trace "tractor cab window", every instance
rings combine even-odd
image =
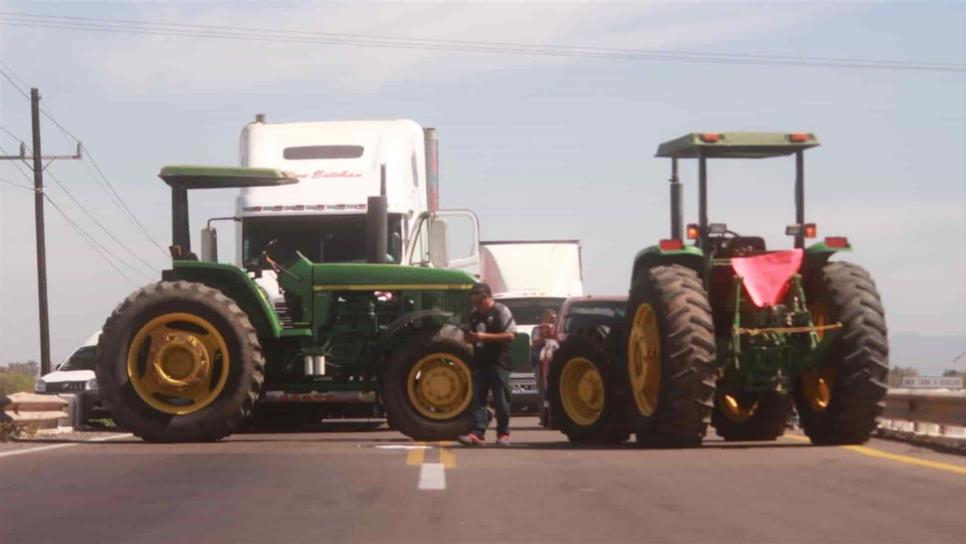
[[[243,245],[243,263],[257,257],[270,241],[277,240],[270,252],[274,259],[283,264],[295,261],[297,251],[315,263],[357,263],[366,262],[366,217],[363,213],[342,215],[292,216],[245,218],[242,223]],[[389,251],[386,257],[386,263],[400,263],[402,250],[401,243],[392,243],[402,238],[402,214],[390,214],[388,220]]]

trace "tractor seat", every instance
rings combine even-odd
[[[725,239],[715,257],[737,257],[761,254],[766,251],[766,245],[763,237],[753,236],[737,236],[737,237]]]

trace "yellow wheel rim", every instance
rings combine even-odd
[[[593,363],[587,359],[580,356],[567,361],[562,368],[559,393],[563,409],[569,418],[580,426],[591,426],[599,419],[604,407],[605,395],[603,380]]]
[[[649,417],[656,410],[661,380],[661,364],[660,341],[656,316],[652,308],[649,304],[644,303],[639,305],[635,311],[628,341],[628,371],[633,399],[640,414]]]
[[[222,335],[210,322],[196,315],[185,313],[168,313],[152,319],[139,330],[130,344],[127,359],[127,373],[134,390],[143,401],[153,408],[167,414],[184,415],[196,412],[206,407],[218,397],[224,389],[228,378],[230,361],[229,351]]]
[[[735,422],[740,423],[744,422],[753,416],[757,409],[759,403],[757,399],[751,402],[746,399],[740,399],[737,395],[723,394],[718,397],[718,406],[722,413],[729,419]]]
[[[830,368],[824,368],[822,369],[805,371],[801,377],[802,391],[806,401],[813,412],[822,412],[826,410],[830,404],[832,396],[832,391],[834,379],[834,369]]]
[[[810,309],[813,326],[819,327],[823,327],[829,323],[830,321],[827,310],[824,305],[817,304]],[[817,340],[822,341],[825,335],[825,331],[821,329],[816,331]]]
[[[805,371],[801,378],[802,390],[806,401],[813,412],[822,412],[827,409],[831,400],[834,369],[830,368]],[[822,304],[816,304],[810,309],[813,325],[820,327],[827,325],[830,321],[827,308]],[[816,334],[819,341],[824,340],[825,330],[817,330]]]
[[[434,353],[421,358],[410,370],[407,380],[407,392],[411,404],[421,415],[434,420],[447,420],[459,416],[469,405],[472,399],[472,374],[466,362],[449,353]]]

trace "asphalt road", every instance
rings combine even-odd
[[[449,444],[416,444],[389,430],[240,434],[215,444],[156,445],[127,438],[0,456],[0,541],[6,544],[59,542],[180,543],[460,542],[963,542],[966,537],[966,458],[894,442],[874,440],[862,448],[814,447],[795,435],[767,444],[727,443],[711,437],[702,448],[690,450],[640,450],[630,446],[605,449],[574,448],[556,431],[537,430],[534,418],[516,418],[513,447],[466,448]]]

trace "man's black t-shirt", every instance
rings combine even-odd
[[[516,334],[516,325],[511,312],[505,305],[497,302],[488,310],[482,313],[474,310],[470,316],[470,329],[477,332],[498,333],[510,332]],[[477,368],[496,367],[506,370],[511,370],[511,362],[510,343],[478,342],[474,347],[474,362]]]

